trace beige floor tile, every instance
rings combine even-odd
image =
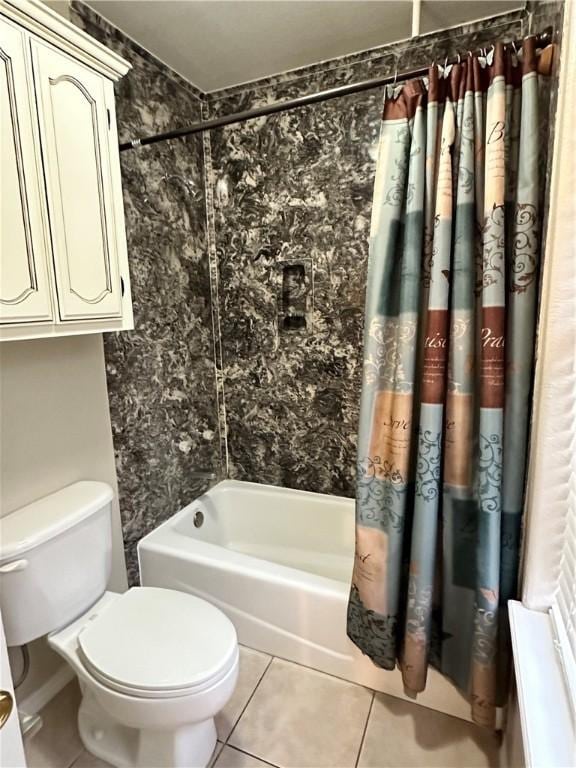
[[[229,744],[282,768],[346,768],[355,764],[373,693],[362,687],[280,659],[274,658],[229,740]]]
[[[77,727],[77,714],[80,701],[80,692],[77,682],[73,681],[68,685],[40,712],[43,722],[42,728],[30,738],[25,740],[25,750],[28,768],[69,768],[83,751],[83,746],[80,740]]]
[[[226,741],[250,697],[263,674],[271,658],[269,655],[241,646],[240,651],[240,657],[239,678],[234,692],[226,707],[215,717],[218,736],[219,740]]]
[[[482,768],[498,766],[499,752],[498,740],[495,735],[470,723],[393,697],[376,694],[368,724],[359,763],[359,768]]]
[[[215,764],[215,768],[269,768],[270,764],[262,761],[252,756],[231,747],[225,746]]]
[[[85,749],[74,763],[72,768],[113,768],[110,764],[93,755]]]

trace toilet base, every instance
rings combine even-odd
[[[83,684],[82,699],[78,716],[79,733],[85,748],[94,755],[118,768],[205,768],[208,764],[215,748],[217,739],[215,723],[213,717],[199,723],[188,724],[173,731],[143,730],[128,727],[114,720],[101,708],[93,694]]]

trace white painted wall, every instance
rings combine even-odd
[[[112,486],[115,496],[113,507],[113,561],[110,589],[123,592],[127,586],[106,378],[102,335],[93,335],[26,341],[4,342],[0,347],[0,516],[4,515],[40,497],[81,479],[93,479],[107,482]],[[59,661],[41,640],[33,644],[31,672],[27,681],[16,693],[20,702],[46,681],[58,669]],[[11,653],[14,676],[18,675],[19,653]]]
[[[220,0],[170,0],[87,0],[88,5],[178,73],[202,90],[212,91],[408,38],[411,32],[412,4],[409,0]],[[424,33],[503,13],[523,6],[522,0],[482,0],[478,2],[446,0],[426,0],[422,3],[420,32]]]
[[[44,3],[53,9],[53,10],[69,20],[70,16],[69,9],[69,0],[43,0]]]

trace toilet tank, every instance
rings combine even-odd
[[[111,515],[112,489],[106,483],[82,480],[0,518],[0,609],[8,646],[21,645],[65,626],[89,608],[105,592],[111,568]]]

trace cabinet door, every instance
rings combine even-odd
[[[106,88],[113,88],[108,80],[72,58],[43,42],[31,41],[37,97],[42,151],[46,180],[60,319],[66,321],[121,316],[121,283],[119,271],[111,180],[109,137],[109,114],[106,107]]]
[[[33,97],[31,72],[26,62],[25,35],[17,28],[0,17],[0,323],[20,323],[52,320],[51,296],[48,275],[50,259],[49,248],[43,215],[43,202],[41,182],[41,164],[35,140],[33,117]]]

